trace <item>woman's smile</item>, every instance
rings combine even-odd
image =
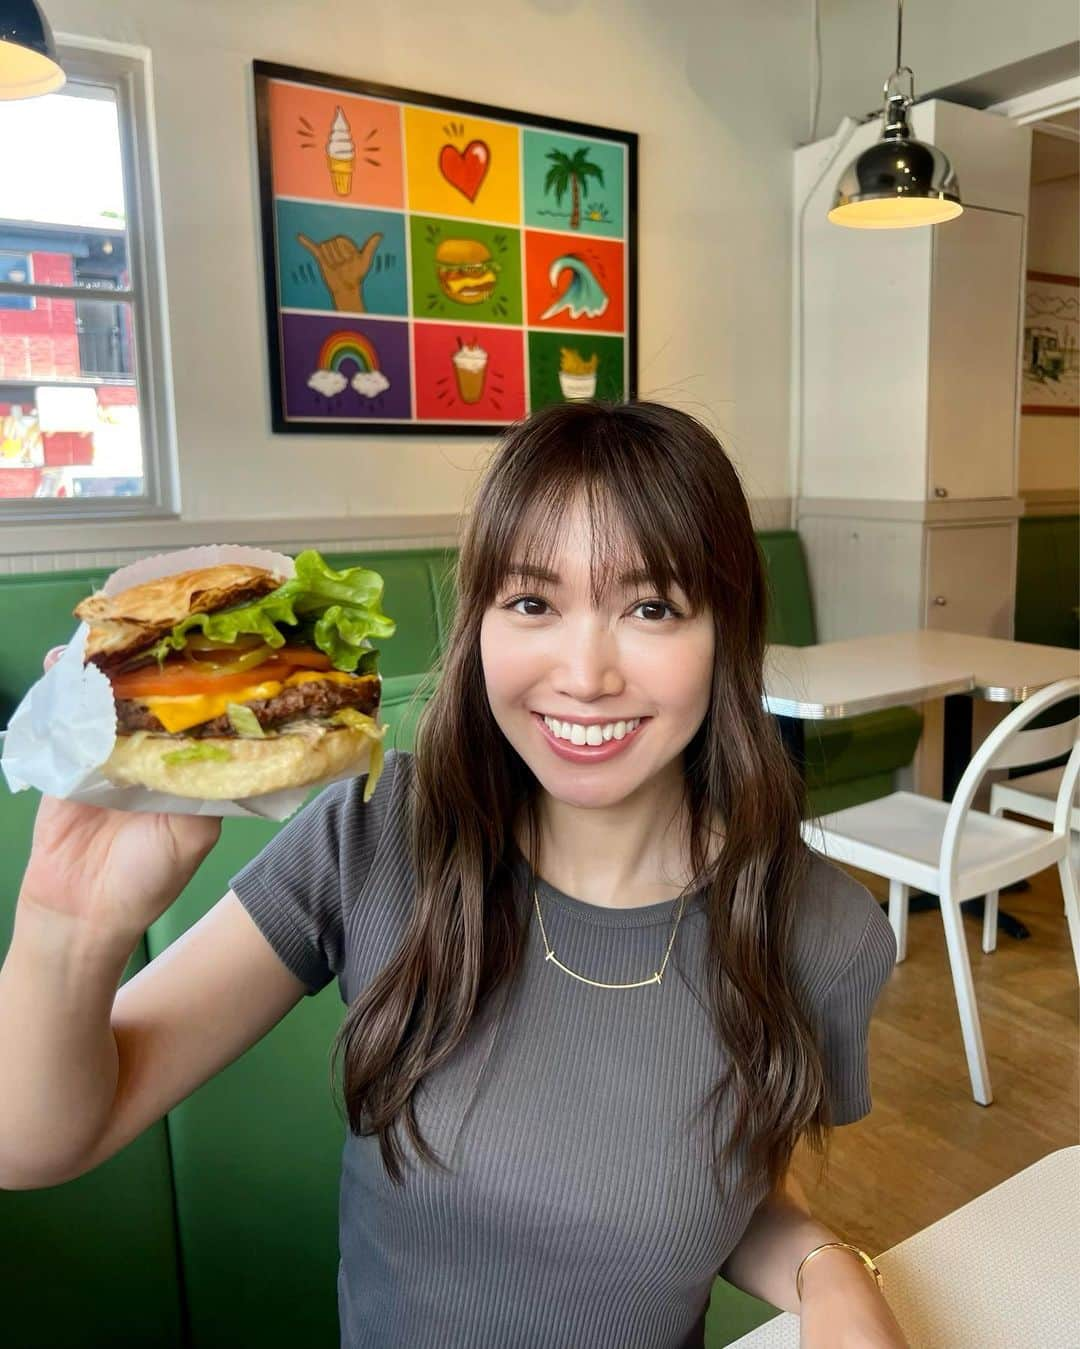
[[[636,741],[651,718],[647,717],[604,721],[591,719],[587,722],[562,721],[533,711],[532,716],[541,736],[555,754],[573,763],[590,763],[605,762],[619,754]]]

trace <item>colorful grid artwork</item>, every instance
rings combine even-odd
[[[629,398],[637,393],[636,135],[258,61],[254,63],[273,428],[282,432],[474,433],[499,430],[540,407],[558,401]]]

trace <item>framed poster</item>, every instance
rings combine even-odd
[[[1022,375],[1022,414],[1080,416],[1080,277],[1028,270],[1026,281]]]
[[[493,433],[544,405],[563,400],[632,398],[637,392],[637,135],[256,60],[254,73],[273,428],[277,432]]]

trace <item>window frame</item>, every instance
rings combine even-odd
[[[49,293],[75,300],[113,300],[131,307],[134,342],[134,367],[143,455],[143,493],[136,497],[0,498],[0,525],[102,520],[178,518],[180,507],[173,394],[167,320],[167,300],[154,129],[150,53],[145,49],[82,38],[58,39],[59,58],[71,84],[99,85],[112,91],[116,100],[125,201],[126,247],[131,290],[105,292],[79,286],[13,290],[4,285],[5,293]]]

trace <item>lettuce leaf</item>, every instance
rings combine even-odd
[[[263,739],[267,737],[252,708],[242,704],[228,703],[226,713],[234,732],[238,737]]]
[[[218,762],[226,762],[231,760],[232,756],[226,749],[210,745],[196,745],[166,753],[162,756],[162,761],[167,765],[171,766],[189,762],[207,761]]]
[[[316,550],[305,550],[295,558],[296,574],[276,590],[255,602],[211,615],[190,615],[150,649],[160,665],[172,650],[184,649],[188,633],[197,628],[212,640],[231,645],[240,635],[257,634],[273,649],[298,640],[310,643],[328,655],[335,669],[356,674],[377,673],[377,651],[372,642],[393,636],[397,623],[382,612],[381,604],[384,582],[377,572],[359,567],[334,572]]]
[[[387,729],[385,725],[377,723],[375,719],[352,708],[344,708],[337,711],[330,719],[334,722],[362,732],[372,741],[369,759],[369,768],[363,796],[363,803],[367,803],[373,794],[382,772],[384,761],[384,749],[383,740]]]

